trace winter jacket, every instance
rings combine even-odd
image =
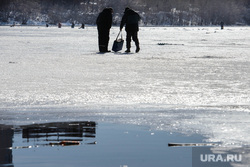
[[[96,21],[96,22],[98,29],[107,30],[109,30],[111,28],[112,24],[112,10],[111,12],[110,8],[105,8],[99,15]]]
[[[139,31],[139,29],[138,22],[139,22],[141,18],[138,13],[132,10],[133,9],[129,9],[125,11],[123,16],[122,19],[120,26],[120,29],[122,29],[124,25],[126,25],[125,30],[129,32],[134,32]]]

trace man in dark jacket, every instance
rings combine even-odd
[[[125,29],[127,33],[126,41],[126,45],[127,49],[125,52],[130,52],[131,44],[131,37],[135,43],[136,47],[136,52],[139,52],[140,48],[139,46],[138,33],[139,30],[138,23],[139,22],[141,18],[138,13],[133,10],[129,8],[126,8],[124,12],[120,26],[120,30],[122,30],[123,26],[126,25]]]
[[[109,37],[110,27],[111,29],[112,23],[112,19],[113,9],[111,8],[105,8],[99,15],[96,21],[98,32],[98,33],[99,51],[103,53],[107,52],[111,52],[108,49]]]

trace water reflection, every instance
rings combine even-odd
[[[0,125],[0,167],[6,166],[10,167],[14,167],[13,163],[12,152],[13,149],[22,149],[42,146],[57,145],[65,146],[78,145],[81,143],[86,144],[95,144],[94,140],[96,136],[96,122],[82,121],[84,122],[59,122],[39,124],[35,124],[16,127],[4,125]],[[14,136],[20,135],[20,133],[22,137],[22,141],[17,145],[13,146]],[[32,142],[32,145],[28,144]]]
[[[35,141],[61,141],[65,140],[70,141],[82,141],[83,137],[90,138],[95,138],[96,130],[96,123],[94,122],[59,122],[55,123],[37,124],[35,125],[21,126],[22,132],[22,138],[26,139],[28,143],[31,139],[35,139]]]
[[[204,138],[199,135],[186,136],[176,133],[167,133],[163,131],[149,131],[133,125],[126,125],[99,123],[98,125],[94,122],[55,122],[57,123],[36,124],[16,127],[12,126],[0,125],[0,167],[10,166],[11,167],[17,166],[21,167],[34,166],[38,167],[51,166],[91,166],[100,167],[107,166],[111,167],[124,166],[141,166],[145,167],[160,166],[191,167],[193,158],[200,160],[200,154],[207,155],[217,154],[242,155],[242,163],[227,162],[223,162],[223,167],[237,167],[249,164],[250,148],[225,148],[225,150],[215,147],[204,147],[208,150],[202,150],[196,154],[192,154],[192,147],[201,146]],[[70,146],[76,144],[68,144],[69,146],[65,147],[65,142],[79,142],[81,146]],[[187,143],[179,145],[179,147],[169,147],[169,143]],[[88,145],[95,144],[95,141],[98,141],[98,145]]]
[[[10,149],[2,149],[5,148],[12,147],[12,141],[14,134],[14,130],[9,126],[0,125],[0,166],[8,166],[13,167],[12,160],[12,150]]]

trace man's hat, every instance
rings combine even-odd
[[[131,8],[127,7],[126,7],[124,12],[125,12]]]

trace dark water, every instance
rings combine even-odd
[[[133,125],[126,125],[102,123],[90,122],[82,121],[84,122],[61,122],[20,126],[10,126],[0,125],[0,166],[25,167],[50,167],[55,166],[66,167],[70,166],[77,167],[133,167],[184,167],[192,167],[192,147],[168,147],[168,143],[198,143],[202,142],[202,137],[197,135],[189,136],[184,136],[180,134],[172,134],[162,131],[151,131],[145,127],[141,127]],[[66,141],[71,145],[62,145]]]

